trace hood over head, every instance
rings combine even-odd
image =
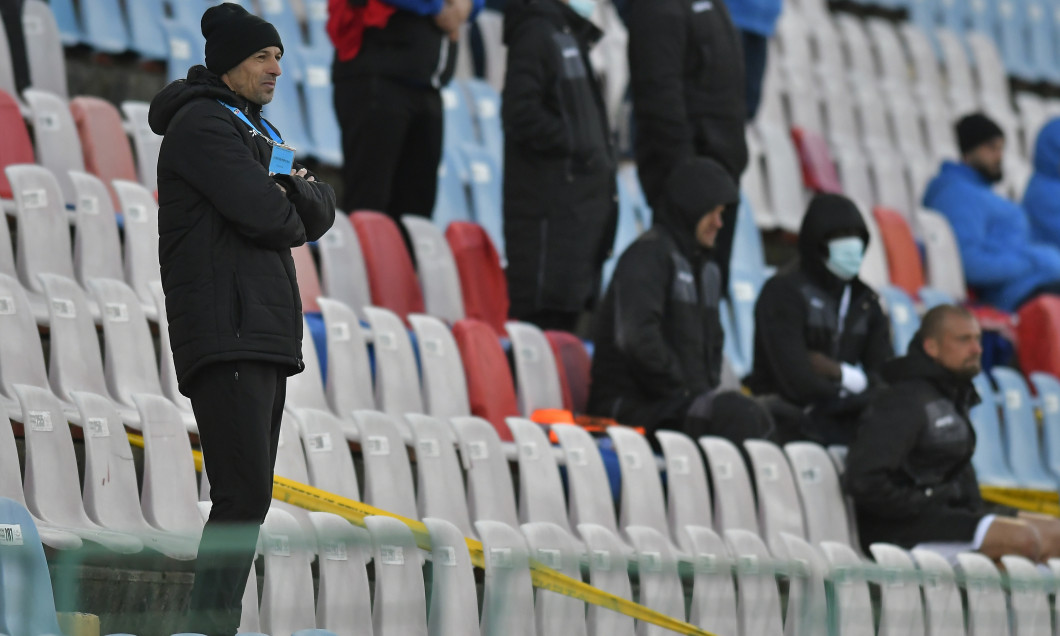
[[[508,0],[504,10],[503,39],[505,45],[509,44],[515,33],[524,23],[534,18],[543,18],[560,30],[565,26],[570,28],[575,38],[590,47],[600,40],[604,33],[591,22],[582,17],[561,0]]]
[[[151,101],[148,120],[152,131],[159,135],[165,135],[171,121],[178,111],[189,102],[198,98],[218,99],[243,110],[254,119],[260,117],[261,106],[247,101],[229,89],[218,75],[208,70],[205,66],[198,65],[189,69],[187,78],[172,82],[162,89]]]
[[[836,236],[855,234],[861,237],[867,250],[869,242],[868,228],[856,204],[845,196],[834,194],[818,194],[811,201],[802,222],[798,238],[798,249],[800,260],[800,267],[820,282],[839,281],[839,279],[827,269],[825,262],[828,257],[828,241]]]
[[[670,173],[665,183],[661,210],[655,211],[656,221],[665,225],[677,234],[694,240],[696,228],[702,218],[719,205],[728,205],[738,203],[740,199],[739,190],[726,170],[714,160],[703,157],[689,157],[680,161]]]
[[[1034,168],[1037,173],[1054,178],[1060,179],[1060,118],[1055,118],[1045,125],[1038,134],[1034,154]]]

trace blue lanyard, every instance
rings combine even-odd
[[[228,109],[240,119],[251,127],[253,133],[261,135],[261,133],[257,128],[241,110],[218,99],[220,104]],[[285,146],[283,141],[272,127],[262,118],[262,122],[273,142],[278,145]]]

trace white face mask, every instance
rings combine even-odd
[[[864,240],[859,237],[843,237],[828,242],[829,255],[825,263],[827,268],[841,280],[848,281],[857,276],[864,258],[865,246]]]
[[[594,12],[596,4],[596,0],[569,0],[569,7],[585,19],[590,19]]]

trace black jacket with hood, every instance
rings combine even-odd
[[[649,204],[655,206],[662,193],[669,172],[681,158],[694,155],[709,157],[719,162],[737,183],[747,164],[748,154],[745,135],[746,105],[744,61],[740,36],[732,21],[724,0],[633,0],[629,22],[629,59],[635,130],[635,151],[639,177]]]
[[[841,233],[858,232],[868,247],[869,233],[860,212],[850,200],[838,195],[818,195],[811,203],[803,220],[798,239],[799,261],[766,282],[756,303],[753,370],[744,383],[756,394],[774,394],[799,407],[813,407],[818,416],[843,418],[856,416],[864,407],[872,391],[840,399],[840,383],[812,371],[809,352],[819,352],[835,361],[861,366],[869,378],[870,388],[878,385],[881,366],[893,356],[889,323],[881,308],[877,294],[857,277],[846,283],[826,268],[829,239]],[[850,300],[845,320],[841,326],[838,319],[844,288],[850,286]]]
[[[603,33],[560,0],[513,0],[507,5],[504,28],[509,60],[502,102],[502,117],[505,131],[504,224],[511,315],[518,318],[542,310],[578,312],[595,301],[600,285],[600,269],[612,246],[617,222],[615,159],[602,99],[589,62],[589,51]]]
[[[188,380],[202,367],[213,362],[250,359],[274,362],[297,374],[304,367],[301,354],[302,314],[291,248],[323,236],[335,219],[335,195],[330,185],[285,175],[268,176],[271,147],[218,100],[238,108],[262,131],[261,107],[234,94],[216,75],[200,65],[190,69],[187,79],[171,83],[153,99],[148,120],[154,132],[164,136],[158,162],[159,258],[175,366],[181,391],[186,393]]]
[[[876,397],[862,417],[856,439],[849,450],[844,478],[846,489],[855,501],[861,541],[866,548],[873,542],[887,542],[910,548],[921,542],[968,542],[972,540],[979,520],[986,514],[971,460],[976,444],[976,435],[969,421],[969,409],[980,402],[971,380],[962,378],[944,368],[928,356],[918,335],[911,344],[907,356],[888,362],[883,369],[883,377],[890,385]]]
[[[608,289],[598,309],[591,375],[592,379],[588,409],[592,415],[614,418],[625,424],[653,430],[661,427],[682,429],[686,412],[693,398],[720,385],[724,335],[719,316],[720,274],[708,251],[695,242],[695,226],[713,207],[738,201],[738,190],[723,168],[709,159],[687,158],[678,165],[669,179],[663,204],[656,210],[654,227],[640,236],[621,256]]]

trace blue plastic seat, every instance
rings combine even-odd
[[[755,324],[754,313],[756,303],[766,278],[764,272],[739,268],[734,265],[730,271],[729,288],[729,297],[721,309],[722,326],[725,332],[724,352],[738,378],[742,378],[749,374],[753,365]]]
[[[163,0],[138,0],[126,3],[131,48],[143,58],[160,60],[168,58],[169,54],[166,35],[162,25],[164,11]]]
[[[1041,372],[1035,372],[1030,375],[1030,380],[1037,395],[1036,401],[1042,415],[1042,424],[1043,440],[1042,453],[1045,464],[1054,476],[1060,477],[1060,379],[1047,373]]]
[[[964,33],[967,29],[967,8],[968,0],[936,0],[939,21],[939,25],[949,29],[954,32],[959,34]]]
[[[939,25],[941,21],[940,17],[939,0],[909,0],[909,17],[911,22],[932,38],[935,30]]]
[[[293,78],[297,83],[302,83],[304,78],[303,73],[306,64],[302,57],[302,53],[305,46],[301,28],[293,9],[292,4],[289,0],[257,0],[261,17],[272,24],[276,29],[285,45],[282,66],[289,79]]]
[[[470,105],[477,128],[479,142],[493,157],[498,166],[503,167],[504,139],[501,118],[501,97],[494,88],[484,81],[475,79],[469,79],[462,82],[470,101]]]
[[[37,529],[28,511],[14,500],[0,497],[0,631],[4,631],[11,636],[41,636],[48,635],[61,636],[62,632],[58,624],[51,580],[48,565]]]
[[[1028,81],[1036,81],[1038,73],[1030,55],[1027,36],[1026,7],[1022,0],[999,0],[996,7],[997,35],[998,46],[1008,73],[1018,78]]]
[[[328,16],[328,0],[303,0],[306,16],[308,39],[307,49],[315,51],[325,51],[330,55],[333,51],[333,46],[327,33],[326,28]]]
[[[646,230],[650,222],[650,216],[645,219],[646,204],[643,204],[643,195],[638,192],[634,193],[625,179],[619,178],[617,184],[619,203],[618,219],[615,237],[610,258],[605,261],[602,274],[602,289],[606,290],[619,258],[628,246],[633,243],[642,232]]]
[[[997,14],[995,4],[996,0],[967,0],[967,8],[966,6],[968,29],[975,30],[989,35],[997,39]]]
[[[930,287],[924,287],[919,290],[918,294],[919,298],[924,306],[925,310],[929,310],[939,305],[946,304],[957,304],[956,300],[946,292],[936,288]]]
[[[445,148],[460,149],[465,145],[479,145],[475,129],[474,121],[466,97],[456,84],[451,84],[441,90],[444,119],[444,130],[443,139]]]
[[[1038,78],[1045,81],[1060,82],[1060,68],[1056,63],[1054,46],[1056,37],[1054,27],[1054,13],[1060,13],[1060,6],[1053,7],[1055,3],[1044,0],[1024,0],[1029,37],[1028,45],[1031,62]]]
[[[88,2],[81,2],[81,16],[84,28],[84,34],[85,42],[94,49],[102,52],[115,54],[124,52],[130,48],[130,36],[119,0],[92,0]]]
[[[749,199],[745,196],[741,196],[741,201],[737,213],[734,231],[734,239],[730,261],[733,269],[739,268],[752,272],[767,273],[767,269],[761,235],[754,220],[754,214]]]
[[[452,221],[471,221],[472,217],[467,188],[468,177],[467,170],[462,156],[454,150],[446,149],[443,153],[442,161],[439,167],[438,182],[435,204],[431,220],[444,231]]]
[[[205,63],[205,41],[198,26],[190,27],[184,22],[173,19],[163,19],[162,23],[167,45],[167,63],[168,81],[174,81],[186,77],[187,71],[193,66]]]
[[[475,222],[485,229],[504,262],[504,251],[502,174],[489,152],[475,144],[464,144],[459,148],[467,169],[471,206]]]
[[[985,375],[979,374],[973,381],[982,403],[971,410],[970,418],[977,437],[977,442],[972,461],[979,482],[986,485],[1006,487],[1021,487],[1008,465],[996,400],[993,388]]]
[[[317,155],[309,133],[306,115],[295,80],[287,74],[277,79],[273,100],[263,108],[262,113],[265,118],[276,127],[286,144],[292,146],[296,149],[296,161],[300,161],[302,157]],[[292,66],[288,63],[285,67]]]
[[[919,327],[920,321],[914,302],[905,291],[898,287],[891,285],[887,285],[880,292],[887,305],[891,328],[892,342],[896,355],[901,356],[907,352],[908,346]]]
[[[1003,430],[1005,435],[1009,464],[1015,477],[1022,487],[1051,491],[1057,490],[1057,481],[1043,465],[1033,404],[1028,388],[1022,376],[1015,370],[1003,367],[994,367],[991,373],[999,389],[998,401],[1004,416]]]
[[[54,16],[60,33],[62,43],[64,47],[75,46],[85,41],[85,36],[74,5],[73,0],[50,0],[49,5]]]
[[[306,64],[304,71],[304,90],[309,131],[317,158],[327,165],[338,166],[343,165],[343,153],[341,145],[341,133],[333,102],[333,85],[331,79],[331,51],[314,49],[304,51],[302,57]]]

